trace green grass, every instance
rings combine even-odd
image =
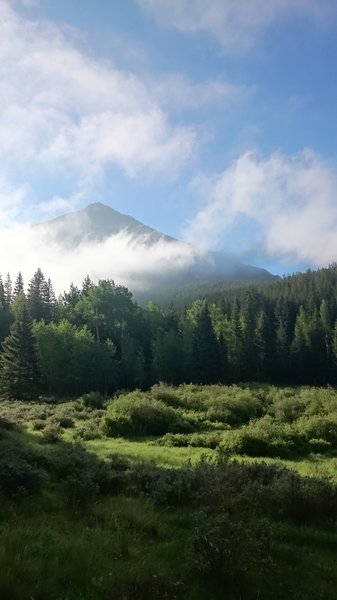
[[[181,575],[180,570],[184,562],[184,554],[188,537],[188,529],[180,525],[185,518],[183,514],[179,528],[176,524],[180,515],[165,516],[144,500],[119,497],[97,502],[82,512],[67,511],[63,507],[46,513],[44,507],[38,503],[34,512],[27,510],[0,524],[0,597],[6,599],[21,599],[40,598],[46,600],[62,599],[77,600],[81,598],[96,600],[111,597],[118,599],[128,598],[132,588],[139,589],[141,594],[152,594],[154,583],[159,577],[168,586]]]
[[[272,524],[273,537],[270,551],[271,563],[262,575],[251,571],[231,583],[199,574],[192,568],[191,549],[193,506],[172,509],[155,506],[144,494],[107,496],[93,494],[88,501],[76,506],[67,501],[65,482],[38,465],[43,470],[41,490],[31,496],[19,492],[14,498],[0,498],[0,598],[7,600],[219,600],[289,600],[335,600],[337,587],[337,535],[334,523],[302,527],[286,521],[282,516]],[[59,405],[32,403],[0,402],[0,417],[15,422],[25,430],[0,431],[0,446],[8,434],[9,448],[22,448],[44,457],[52,456],[57,444],[42,442],[44,436],[42,426],[57,430],[59,420],[64,417],[73,419],[73,425],[58,430],[66,448],[87,428],[97,434],[96,439],[83,440],[83,447],[104,461],[117,454],[130,460],[133,467],[138,462],[154,462],[159,466],[179,469],[186,462],[197,463],[202,456],[215,457],[217,451],[206,448],[159,446],[154,437],[128,439],[105,436],[101,427],[104,411],[87,409],[77,401]],[[327,454],[306,454],[299,458],[285,459],[231,455],[230,460],[284,465],[303,476],[326,477],[337,484],[337,457]],[[194,393],[192,387],[186,386],[180,390],[180,402],[186,396],[186,415],[194,418],[198,412],[197,400],[205,414],[212,405],[211,389],[198,387]],[[285,391],[266,387],[263,403],[270,413],[282,414]],[[250,412],[247,387],[242,391],[237,385],[227,406],[233,419],[235,403],[239,401],[242,411]],[[316,399],[315,390],[295,390],[290,406],[292,411],[299,396],[310,409]],[[228,393],[214,387],[216,414],[221,415],[222,394]],[[334,392],[316,391],[323,407],[334,399]],[[230,431],[225,422],[215,421],[212,426],[218,431]],[[175,390],[158,388],[156,394],[169,393],[172,402]],[[260,388],[256,388],[254,403],[259,401]],[[274,397],[272,406],[265,398]]]
[[[214,454],[214,451],[208,449],[187,447],[182,448],[176,447],[163,447],[153,444],[153,439],[147,440],[141,440],[137,439],[133,440],[120,438],[105,438],[97,440],[93,440],[86,442],[86,447],[91,451],[95,452],[99,457],[104,459],[115,453],[128,458],[134,461],[154,461],[156,464],[167,467],[178,467],[190,460],[193,463],[197,462],[204,455],[210,456]]]
[[[108,498],[94,503],[83,512],[65,510],[60,499],[56,503],[54,495],[54,506],[48,511],[44,500],[34,506],[28,502],[19,513],[7,507],[7,520],[1,518],[0,533],[0,597],[9,600],[29,600],[33,598],[47,600],[102,600],[179,599],[183,600],[258,599],[334,600],[337,587],[337,572],[336,563],[337,537],[335,533],[306,527],[299,528],[288,524],[276,525],[272,548],[272,563],[262,578],[249,573],[246,580],[230,586],[226,582],[199,579],[189,566],[190,513],[180,510],[172,512],[155,509],[149,501],[138,498]]]
[[[251,457],[236,455],[231,458],[240,462],[250,462],[259,463],[263,462],[267,464],[274,464],[283,465],[292,470],[293,470],[303,476],[323,478],[327,478],[336,483],[337,483],[337,459],[334,457],[322,455],[312,455],[303,459],[293,460],[288,460],[276,458],[262,457]]]

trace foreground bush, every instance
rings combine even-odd
[[[219,580],[232,581],[250,571],[256,574],[270,564],[271,526],[268,521],[255,518],[251,515],[244,514],[239,518],[227,513],[213,514],[203,510],[195,516],[192,538],[192,544],[191,561],[194,568],[201,574]]]
[[[168,432],[191,431],[191,426],[171,407],[167,406],[161,401],[155,399],[149,395],[137,391],[122,396],[111,402],[107,410],[107,414],[104,421],[104,427],[105,433],[109,436],[133,436],[156,435],[162,435]]]
[[[5,455],[0,458],[0,495],[10,496],[31,494],[36,492],[40,489],[41,481],[41,473],[26,460],[19,456],[15,456],[9,457]]]
[[[114,494],[121,491],[123,477],[119,474],[126,468],[121,469],[120,462],[115,460],[107,461],[103,461],[94,454],[86,451],[84,447],[79,444],[62,443],[53,447],[50,452],[48,458],[48,471],[59,481],[63,482],[64,486],[64,490],[68,503],[72,505],[84,505],[91,501],[93,497],[102,494]]]

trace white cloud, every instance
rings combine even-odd
[[[208,199],[186,228],[183,236],[190,242],[208,247],[223,246],[226,240],[226,232],[233,231],[240,220],[244,219],[250,223],[253,238],[248,240],[248,244],[261,243],[265,253],[271,256],[295,257],[316,266],[326,265],[337,260],[337,169],[311,151],[307,150],[295,155],[289,156],[280,153],[276,153],[264,158],[253,152],[243,154],[223,173],[209,177],[200,178],[194,182],[194,186]]]
[[[12,186],[6,178],[6,177],[0,174],[0,226],[7,226],[15,219],[16,219],[21,212],[28,194],[28,190],[23,186],[20,187],[16,186]]]
[[[176,0],[137,0],[141,6],[155,16],[159,23],[173,27],[185,33],[205,32],[212,35],[226,49],[246,50],[253,45],[263,30],[271,24],[274,20],[287,14],[296,15],[319,22],[328,22],[332,15],[336,16],[336,0]]]
[[[149,281],[159,283],[162,277],[166,278],[194,263],[203,253],[182,242],[170,242],[162,240],[149,246],[146,236],[135,238],[124,232],[112,236],[102,242],[84,241],[75,248],[66,247],[57,242],[57,228],[37,228],[22,225],[0,228],[0,256],[5,257],[2,263],[3,273],[10,272],[14,278],[20,270],[27,284],[37,267],[41,267],[45,275],[51,278],[56,291],[60,293],[69,287],[70,281],[79,286],[88,272],[93,280],[112,278],[118,283],[129,286],[133,290],[146,288]],[[82,231],[83,223],[79,220],[78,227]]]
[[[48,22],[30,21],[19,16],[6,1],[0,0],[0,154],[2,169],[16,169],[40,168],[65,170],[94,175],[110,165],[117,166],[129,176],[137,176],[141,172],[175,171],[193,152],[197,137],[191,127],[173,126],[151,90],[140,78],[103,61],[99,61],[82,51],[63,33],[61,28]]]
[[[218,107],[222,109],[235,105],[242,100],[246,98],[252,89],[243,85],[236,85],[219,79],[215,79],[199,83],[193,83],[181,75],[175,74],[166,77],[161,80],[153,81],[152,85],[153,93],[161,105],[172,109],[185,110],[197,109],[203,107]]]

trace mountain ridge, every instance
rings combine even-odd
[[[248,281],[256,281],[271,280],[276,277],[265,269],[241,262],[231,255],[219,252],[203,251],[186,242],[178,240],[142,223],[133,217],[120,212],[100,202],[95,202],[80,210],[70,212],[45,222],[38,224],[34,227],[46,229],[57,243],[68,250],[75,249],[83,243],[99,244],[114,236],[125,234],[149,250],[156,248],[156,244],[161,243],[168,244],[167,250],[171,252],[175,244],[181,253],[186,252],[190,258],[188,264],[175,268],[170,266],[170,273],[166,273],[164,267],[161,273],[156,272],[151,280],[148,275],[145,287],[168,286],[184,284],[209,278],[215,280],[213,278]],[[114,274],[106,272],[106,277],[114,278]]]

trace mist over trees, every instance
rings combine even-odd
[[[44,395],[71,396],[94,390],[108,395],[120,389],[146,388],[159,381],[174,385],[186,382],[206,384],[256,381],[283,384],[337,384],[337,266],[333,264],[330,268],[289,277],[267,285],[226,289],[215,298],[208,298],[206,287],[204,296],[179,310],[172,304],[165,310],[150,302],[145,309],[138,305],[126,287],[115,284],[113,280],[102,280],[94,284],[88,275],[80,288],[73,285],[56,300],[51,281],[38,269],[28,283],[26,290],[20,273],[13,282],[10,273],[0,280],[0,339],[2,343],[0,379],[1,395],[24,399]]]

